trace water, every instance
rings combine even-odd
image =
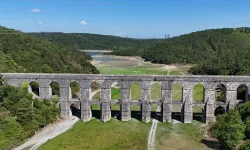
[[[104,53],[102,52],[87,52],[90,56],[101,55]]]
[[[104,62],[111,61],[127,61],[127,59],[117,58],[111,57],[113,56],[105,56],[101,55],[104,53],[102,52],[88,52],[89,55],[93,57],[91,58],[96,61],[106,61]],[[98,55],[100,56],[97,56]]]

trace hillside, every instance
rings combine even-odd
[[[149,61],[156,63],[160,63],[171,64],[175,63],[190,64],[198,64],[190,69],[190,73],[194,74],[227,75],[250,75],[250,70],[249,59],[248,57],[250,53],[250,28],[242,28],[234,29],[226,28],[224,29],[218,29],[202,31],[189,34],[167,40],[152,47],[148,49],[143,53],[142,57]]]
[[[131,51],[122,50],[113,52],[118,55],[131,55],[136,54],[140,56],[146,60],[154,63],[169,64],[197,64],[188,71],[193,74],[226,75],[250,75],[250,65],[249,61],[250,47],[250,28],[240,28],[234,29],[227,28],[223,29],[218,29],[208,30],[196,32],[178,37],[168,39],[162,42],[159,42],[148,48],[144,47],[144,51],[138,53],[135,50]]]
[[[1,63],[0,68],[0,72],[27,72],[60,73],[99,73],[97,69],[88,62],[88,59],[92,58],[85,53],[77,51],[69,47],[63,47],[51,42],[44,40],[39,39],[33,36],[25,34],[21,32],[11,29],[0,27],[0,61]]]
[[[43,32],[39,33],[29,33],[27,34],[32,35],[44,40],[46,40],[59,44],[63,46],[67,46],[71,47],[75,49],[99,50],[105,50],[103,49],[114,50],[133,50],[142,48],[147,47],[158,42],[162,41],[164,40],[156,39],[144,39],[146,40],[140,39],[124,38],[115,36],[105,35],[92,34],[84,33],[68,33],[48,32]]]

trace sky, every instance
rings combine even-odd
[[[3,26],[20,30],[24,32],[62,32],[71,33],[75,32],[80,33],[92,33],[135,38],[164,38],[165,34],[169,34],[171,37],[207,29],[230,27],[250,27],[250,0],[0,0],[0,25]]]

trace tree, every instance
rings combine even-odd
[[[250,115],[246,120],[246,127],[245,134],[248,139],[250,139]]]
[[[250,141],[248,141],[248,142],[242,145],[239,150],[250,150]]]
[[[3,85],[4,84],[4,80],[3,75],[0,74],[0,85]]]
[[[215,124],[213,125],[212,130],[212,135],[216,138],[217,138],[221,145],[226,149],[231,149],[236,147],[241,141],[244,137],[245,126],[241,119],[241,117],[238,111],[232,110],[228,112],[229,113],[217,117],[217,120]]]

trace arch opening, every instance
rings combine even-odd
[[[78,83],[74,81],[70,84],[71,94],[71,98],[74,99],[79,99],[80,97],[80,87]]]
[[[101,108],[100,104],[92,104],[91,106],[92,118],[99,119],[100,119],[101,115]]]
[[[216,86],[215,91],[215,99],[217,102],[221,102],[225,103],[226,101],[226,90],[227,92],[225,85],[221,84],[220,84]]]
[[[111,103],[111,117],[115,118],[116,119],[120,119],[121,117],[121,107],[120,102],[119,102],[121,98],[119,97],[121,97],[120,94],[121,94],[120,91],[121,93],[120,89],[120,85],[118,83],[114,82],[111,86],[111,101],[114,103]]]
[[[154,119],[159,120],[157,121],[162,121],[162,103],[161,105],[155,104],[151,104],[150,108],[151,106],[151,118]]]
[[[91,90],[91,100],[96,101],[100,101],[100,90],[101,84],[100,86],[100,81],[92,81],[90,86]]]
[[[34,93],[35,95],[39,96],[39,86],[38,82],[34,81],[33,81],[29,84],[30,90],[30,91]]]
[[[203,122],[203,116],[204,118],[203,114],[204,116],[203,112],[204,110],[202,106],[193,106],[193,120],[200,121],[198,122]]]
[[[205,93],[204,95],[205,90],[203,85],[201,84],[196,84],[193,89],[193,101],[196,102],[204,102],[204,97]]]
[[[183,99],[183,88],[181,84],[173,84],[172,87],[172,100],[175,101],[181,101],[182,103]]]
[[[155,83],[151,85],[151,101],[159,101],[161,98],[161,87],[159,83]]]
[[[133,118],[137,120],[141,121],[142,115],[141,109],[141,105],[137,104],[133,104],[130,106],[131,110],[131,118]]]
[[[238,104],[243,103],[249,99],[248,92],[248,87],[245,85],[244,84],[240,85],[237,89],[237,100]]]
[[[150,108],[151,106],[151,118],[153,118],[157,120],[161,121],[161,115],[162,117],[161,109],[162,109],[160,104],[159,106],[158,102],[161,100],[161,86],[160,84],[156,82],[155,84],[154,82],[151,86],[150,102],[151,100],[153,103],[151,104]],[[156,102],[158,103],[154,103],[154,102]]]
[[[181,104],[173,103],[172,106],[172,115],[171,115],[173,120],[175,120],[179,122],[182,122],[182,116],[183,104]]]
[[[221,106],[220,106],[216,108],[214,113],[215,115],[216,116],[221,115],[226,113],[226,110]]]
[[[133,100],[141,100],[141,87],[139,83],[135,82],[130,86],[130,99]]]
[[[72,104],[70,105],[70,109],[73,117],[74,116],[75,116],[79,118],[80,120],[81,118],[81,104]]]
[[[51,99],[56,100],[58,101],[60,96],[60,86],[56,81],[55,83],[54,81],[50,83],[50,87],[51,91],[50,90],[51,94]]]

